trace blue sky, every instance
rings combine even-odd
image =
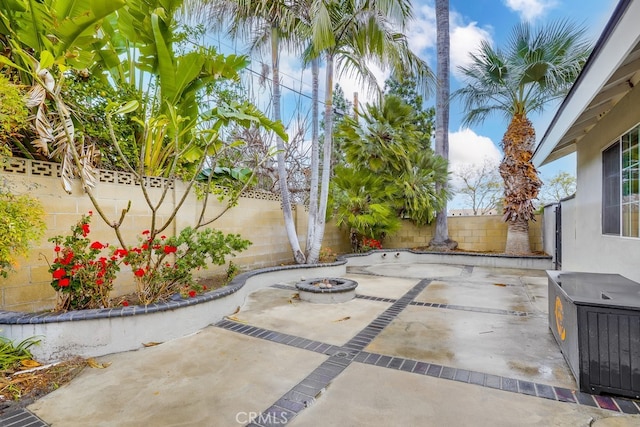
[[[615,7],[617,0],[450,0],[451,74],[451,86],[452,92],[461,86],[462,82],[456,72],[457,66],[465,63],[468,59],[469,52],[476,49],[482,39],[488,40],[494,47],[504,46],[513,27],[521,21],[528,21],[536,25],[557,19],[567,19],[585,27],[587,38],[595,43]],[[450,108],[450,170],[454,170],[464,164],[480,164],[487,158],[498,162],[502,156],[498,145],[508,124],[502,116],[489,117],[482,125],[464,129],[461,125],[464,112],[459,104],[454,101]],[[414,0],[414,21],[405,32],[412,50],[426,60],[435,71],[435,59],[436,29],[434,0]],[[281,71],[284,85],[295,90],[284,89],[282,104],[285,117],[297,111],[305,115],[308,110],[308,96],[311,91],[309,70],[302,70],[300,62],[295,55],[281,55]],[[540,169],[542,178],[547,180],[561,170],[575,174],[575,158],[572,154]],[[351,98],[354,92],[358,92],[359,102],[364,103],[374,98],[352,78],[344,77],[337,80],[343,88],[347,97]],[[538,140],[542,137],[558,105],[549,105],[545,113],[530,117],[536,130]],[[251,90],[254,98],[262,101],[257,104],[265,110],[269,109],[269,87],[261,88],[254,83]],[[270,65],[268,53],[252,55],[251,70],[258,71],[261,67],[260,61]],[[294,118],[284,121],[292,135],[299,126],[300,120]],[[379,70],[375,73],[381,86],[388,74]],[[323,80],[324,69],[321,69],[321,98],[324,94]],[[460,207],[461,200],[454,199],[450,207]],[[429,98],[424,104],[431,107],[436,101]]]

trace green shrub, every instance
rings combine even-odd
[[[0,188],[0,276],[5,278],[17,263],[17,257],[26,255],[31,246],[32,242],[38,240],[43,234],[46,226],[43,220],[45,212],[42,206],[38,200],[28,195],[15,195]]]
[[[18,86],[11,84],[7,78],[0,74],[0,147],[4,152],[12,139],[21,137],[21,132],[27,128],[29,112],[24,101],[23,96]],[[6,154],[6,151],[4,153],[0,152],[2,154]]]
[[[29,349],[31,346],[39,344],[40,340],[33,338],[28,338],[16,345],[10,340],[4,337],[0,336],[0,371],[5,371],[10,369],[17,368],[21,361],[32,359],[32,355]]]

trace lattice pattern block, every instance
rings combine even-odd
[[[28,159],[12,158],[7,158],[3,168],[4,172],[23,174],[27,174]]]
[[[41,161],[32,160],[31,163],[31,175],[37,176],[50,177],[61,177],[60,165],[61,164]]]

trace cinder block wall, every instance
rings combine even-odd
[[[120,246],[113,231],[99,216],[89,198],[76,182],[71,195],[62,190],[59,178],[59,164],[10,158],[0,177],[12,192],[19,194],[29,193],[41,201],[47,213],[45,220],[48,226],[45,237],[24,258],[20,259],[15,271],[6,279],[0,279],[0,309],[20,311],[38,311],[52,308],[55,302],[55,294],[50,285],[52,279],[47,267],[54,257],[53,244],[46,239],[58,235],[68,235],[72,226],[90,210],[94,212],[91,228],[90,240]],[[293,262],[292,253],[285,229],[279,197],[269,193],[250,191],[240,198],[238,204],[210,226],[227,233],[238,233],[253,243],[249,249],[230,259],[245,270]],[[151,228],[150,218],[151,210],[145,202],[141,187],[133,182],[133,177],[128,173],[101,171],[100,181],[94,193],[109,223],[119,220],[122,210],[130,207],[120,229],[126,245],[136,245],[143,230]],[[449,217],[450,236],[465,250],[502,252],[506,241],[506,224],[502,223],[499,216],[477,217]],[[386,248],[414,248],[427,246],[433,235],[433,226],[417,227],[406,220],[397,235],[388,237],[382,245]],[[184,227],[195,225],[204,202],[191,194],[187,198],[178,214],[163,233],[169,237]],[[351,249],[347,231],[339,229],[330,220],[326,225],[323,247],[328,247],[337,253],[349,253]],[[180,200],[185,188],[183,183],[177,182],[167,191],[164,204],[158,209],[157,222],[162,224],[169,218],[173,205]],[[296,206],[294,212],[297,233],[303,251],[306,243],[308,213],[304,206]],[[114,296],[134,291],[129,271],[124,266],[115,285]],[[541,219],[531,223],[530,232],[533,251],[542,251]],[[151,178],[149,182],[149,196],[156,204],[162,195],[163,179]],[[213,218],[226,208],[213,196],[207,203],[207,218]],[[198,274],[204,275],[226,268],[218,267]]]
[[[507,224],[502,221],[502,217],[498,215],[489,215],[485,216],[448,216],[448,225],[450,238],[458,242],[460,249],[469,251],[494,252],[498,253],[504,251],[507,234]],[[421,227],[417,227],[409,221],[404,221],[402,228],[397,234],[387,237],[382,245],[386,248],[407,248],[426,247],[434,235],[435,223]],[[542,238],[542,229],[543,221],[542,216],[536,216],[536,221],[531,221],[529,225],[529,233],[532,251],[538,252],[543,251]]]
[[[54,257],[53,244],[47,240],[56,235],[67,235],[83,214],[93,211],[90,240],[120,246],[113,230],[101,218],[88,197],[76,181],[71,195],[64,192],[59,179],[59,165],[54,163],[16,159],[10,159],[0,176],[11,191],[17,194],[29,193],[40,200],[47,214],[45,220],[48,227],[46,234],[34,247],[27,256],[19,260],[15,271],[6,279],[0,279],[0,309],[20,311],[36,311],[50,309],[55,303],[55,293],[51,287],[51,274],[47,271]],[[249,249],[229,259],[244,270],[289,263],[293,258],[285,228],[279,197],[269,193],[249,191],[241,198],[237,204],[210,226],[226,233],[236,233],[253,242]],[[130,207],[120,229],[126,245],[137,245],[142,231],[151,228],[151,210],[146,203],[140,186],[133,183],[133,177],[127,173],[101,171],[100,181],[93,192],[109,223],[119,220],[122,210]],[[170,237],[186,226],[193,226],[199,217],[203,203],[192,193],[186,199],[177,216],[162,233]],[[185,184],[177,181],[168,191],[158,211],[156,229],[169,218],[174,206],[184,193]],[[339,253],[349,253],[350,247],[346,233],[329,223],[326,227],[323,245]],[[294,212],[301,248],[305,249],[308,214],[302,206],[296,206]],[[114,286],[114,296],[134,291],[129,271],[124,265]],[[163,179],[152,178],[147,193],[155,205],[162,196]],[[214,197],[209,198],[205,219],[212,219],[226,208]],[[201,276],[226,269],[224,265],[196,273]]]

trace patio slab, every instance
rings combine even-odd
[[[409,306],[364,350],[371,352],[392,355],[458,368],[575,389],[576,384],[566,363],[558,349],[548,328],[546,319],[538,317],[525,317],[434,308]]]
[[[196,334],[137,351],[110,355],[99,359],[113,364],[105,369],[86,369],[78,378],[27,407],[45,422],[34,426],[137,426],[141,425],[166,426],[204,425],[208,426],[337,425],[351,426],[428,425],[547,426],[634,425],[640,416],[640,402],[606,396],[593,396],[575,391],[576,384],[548,328],[544,300],[545,283],[542,274],[513,270],[460,267],[454,275],[433,280],[432,274],[454,271],[417,263],[410,268],[412,277],[397,278],[399,271],[391,268],[387,275],[348,274],[349,278],[359,281],[359,297],[342,304],[314,304],[293,299],[296,292],[281,281],[250,294],[236,314]],[[514,286],[494,287],[494,277],[511,281]],[[525,311],[513,311],[520,304]],[[436,298],[448,303],[433,303]]]
[[[507,285],[503,283],[497,284],[458,279],[454,281],[435,280],[417,297],[416,301],[442,304],[495,309],[529,312],[532,308],[525,287],[521,285]]]
[[[335,304],[315,304],[292,298],[296,291],[269,288],[254,292],[248,298],[241,311],[232,317],[237,320],[251,325],[339,346],[345,343],[362,329],[373,319],[388,307],[389,303],[359,299],[354,299],[347,302]]]
[[[588,408],[522,395],[514,394],[467,384],[462,388],[459,383],[426,376],[416,376],[408,373],[389,370],[374,366],[357,364],[349,366],[331,385],[321,399],[293,420],[291,426],[298,427],[322,425],[327,426],[485,426],[500,427],[527,426],[588,427],[592,420],[602,418],[602,409]],[[369,383],[384,384],[384,388],[363,386],[363,378]]]
[[[137,351],[121,353],[99,359],[112,364],[107,369],[85,369],[78,378],[32,404],[28,409],[53,426],[187,426],[225,426],[242,425],[250,413],[259,413],[273,402],[274,396],[283,394],[300,381],[314,368],[324,360],[326,356],[245,336],[210,326],[196,334]]]

